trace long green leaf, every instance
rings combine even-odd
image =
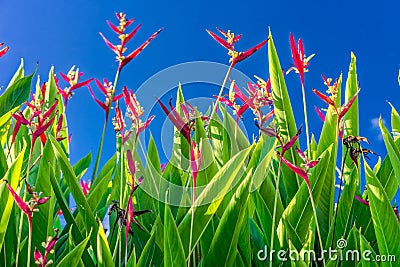
[[[181,240],[179,234],[179,233],[169,206],[170,205],[165,205],[164,222],[164,266],[169,267],[167,266],[175,267],[182,266],[186,266],[185,261],[185,255]]]
[[[296,134],[297,130],[292,108],[281,67],[277,53],[271,33],[270,32],[268,44],[268,55],[269,69],[272,91],[272,95],[274,103],[274,113],[276,126],[278,127],[281,138],[286,141],[290,140]],[[287,203],[289,203],[296,193],[298,189],[298,181],[296,175],[285,166],[283,166],[283,182],[285,187],[287,198]],[[300,162],[293,149],[292,149],[283,155],[291,162],[295,164]],[[300,147],[297,140],[293,147]]]
[[[210,266],[214,265],[223,266],[232,266],[236,258],[237,250],[237,244],[241,227],[243,221],[246,208],[246,204],[249,196],[249,189],[252,175],[252,171],[249,171],[246,177],[240,185],[234,195],[224,213],[219,224],[208,252],[203,261],[203,266]]]
[[[226,195],[238,181],[241,176],[242,168],[245,161],[249,154],[252,147],[249,147],[235,155],[227,164],[223,166],[213,178],[211,183],[204,188],[196,200],[195,209],[191,208],[179,225],[178,228],[182,241],[183,246],[185,250],[185,256],[189,255],[189,237],[192,214],[194,211],[194,220],[192,249],[198,242],[220,205]]]
[[[99,230],[97,234],[97,262],[98,266],[103,266],[107,267],[110,266],[114,266],[114,262],[113,261],[112,256],[108,242],[102,225],[100,219],[99,222]]]
[[[13,197],[9,192],[3,180],[0,185],[0,208],[1,212],[0,217],[0,251],[2,247],[9,222],[11,212],[13,207],[14,201]],[[10,168],[5,174],[3,178],[8,181],[12,188],[17,188],[19,180],[21,175],[21,171],[24,155],[25,150],[22,150]]]
[[[0,117],[1,117],[16,107],[20,106],[28,100],[31,88],[33,76],[35,75],[36,71],[28,76],[20,79],[14,82],[0,97]]]
[[[98,228],[97,222],[91,209],[81,189],[74,172],[73,169],[61,147],[53,136],[49,136],[49,139],[53,147],[54,153],[57,160],[61,167],[64,177],[66,180],[73,197],[77,204],[77,208],[83,219],[85,223],[85,227],[87,232],[93,229],[91,236],[91,244],[96,251],[97,241],[96,234],[97,236]]]
[[[400,184],[400,164],[398,164],[400,161],[400,152],[397,148],[394,141],[391,136],[389,132],[383,123],[382,118],[380,118],[379,123],[379,124],[382,134],[389,158],[392,164],[395,175],[397,179],[398,187]]]
[[[309,228],[313,214],[310,198],[306,183],[304,182],[295,196],[282,214],[282,218],[278,226],[278,235],[281,245],[282,246],[286,247],[287,240],[290,239],[297,250],[301,250],[301,249],[306,241],[306,237],[309,231]],[[320,155],[320,161],[314,169],[312,169],[309,179],[315,204],[318,207],[319,200],[323,186],[326,171],[326,167],[330,159],[332,148],[331,146]]]
[[[67,267],[76,266],[78,265],[82,255],[84,252],[91,235],[91,231],[90,231],[87,237],[81,242],[73,249],[61,260],[57,266],[60,267]]]
[[[371,169],[366,162],[364,162],[368,193],[368,197],[370,204],[371,213],[376,236],[380,255],[389,255],[398,254],[400,243],[400,225],[391,206],[388,198],[382,186]],[[389,262],[388,261],[387,266],[397,266]]]

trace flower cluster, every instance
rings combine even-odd
[[[228,54],[230,57],[229,63],[230,62],[232,67],[239,62],[240,62],[251,56],[253,54],[266,44],[268,40],[263,41],[257,45],[243,52],[237,52],[234,47],[235,43],[236,43],[240,40],[242,35],[240,34],[235,36],[235,34],[229,30],[226,32],[218,28],[217,29],[218,31],[225,39],[222,38],[217,35],[209,30],[207,30],[207,33],[222,46],[228,50]]]
[[[96,97],[93,91],[89,85],[88,87],[91,95],[95,102],[104,110],[106,118],[106,120],[108,120],[109,112],[111,108],[112,103],[113,103],[117,101],[122,98],[122,94],[116,95],[114,95],[114,91],[115,89],[113,86],[113,84],[105,79],[103,79],[103,84],[97,79],[96,78],[95,82],[97,86],[103,94],[105,97],[105,101],[103,102]]]
[[[126,33],[127,27],[134,22],[134,19],[126,20],[126,14],[122,13],[116,13],[116,16],[119,21],[119,25],[117,26],[113,24],[107,20],[107,22],[110,27],[118,36],[120,40],[120,44],[116,45],[112,44],[101,32],[100,34],[107,46],[116,54],[116,58],[119,63],[118,71],[121,71],[123,67],[127,64],[133,59],[140,54],[141,51],[146,48],[146,47],[163,29],[162,27],[151,36],[141,45],[135,50],[125,57],[124,53],[126,52],[126,46],[129,41],[133,38],[140,28],[142,24],[139,24],[131,33]]]
[[[266,82],[260,78],[256,77],[258,80],[257,84],[248,83],[248,88],[246,89],[240,90],[234,80],[232,82],[229,94],[229,98],[220,97],[219,101],[234,109],[234,113],[236,114],[236,120],[237,122],[246,110],[251,109],[255,117],[256,123],[261,127],[266,124],[267,124],[274,114],[274,111],[272,110],[265,114],[265,107],[268,107],[269,109],[273,108],[273,101],[271,91],[271,84],[269,78]],[[239,100],[241,104],[238,103]]]
[[[44,97],[46,92],[46,86],[44,83],[41,88],[41,96],[36,94],[31,97],[34,99],[30,102],[26,102],[28,109],[27,115],[25,115],[21,112],[17,112],[11,115],[16,121],[16,123],[13,131],[11,145],[14,143],[17,134],[22,124],[30,129],[32,136],[31,153],[32,153],[34,145],[38,137],[44,146],[46,141],[46,137],[45,133],[48,128],[52,125],[55,119],[58,112],[56,109],[58,104],[58,99],[56,99],[52,105],[47,109],[45,109]],[[56,132],[56,136],[59,141],[65,138],[61,136],[62,124],[62,118],[60,115],[57,125]]]
[[[35,263],[39,267],[45,267],[50,265],[54,262],[51,260],[47,261],[50,254],[54,254],[54,248],[59,238],[58,235],[58,228],[54,231],[56,232],[55,236],[49,236],[46,241],[42,243],[42,245],[45,250],[44,256],[40,251],[39,251],[37,247],[35,247],[34,255]]]
[[[93,80],[93,78],[80,82],[80,78],[82,77],[84,73],[83,72],[79,72],[79,67],[78,69],[77,67],[75,71],[75,66],[73,66],[68,72],[65,76],[61,71],[60,74],[63,80],[67,83],[68,83],[68,86],[63,89],[62,90],[58,84],[60,79],[56,78],[55,78],[58,91],[62,97],[64,101],[64,104],[67,105],[68,100],[72,98],[74,91],[79,88],[88,86]]]

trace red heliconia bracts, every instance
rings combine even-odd
[[[190,155],[191,169],[193,177],[193,181],[194,197],[196,196],[197,177],[202,161],[202,156],[201,149],[193,140],[192,143],[190,151]]]
[[[44,255],[39,251],[37,247],[35,247],[34,255],[35,263],[39,267],[44,267],[48,266],[53,263],[52,260],[48,261],[48,259],[49,255],[54,253],[54,248],[59,238],[58,235],[58,229],[55,229],[56,234],[53,237],[49,236],[46,241],[42,243],[42,245],[45,249],[45,251]]]
[[[68,100],[72,97],[75,90],[82,87],[87,87],[93,80],[93,78],[80,82],[80,78],[83,76],[83,72],[79,72],[79,68],[78,67],[75,71],[75,66],[74,66],[68,71],[67,75],[64,74],[60,72],[60,74],[64,81],[68,83],[69,86],[64,89],[61,89],[58,84],[59,80],[55,78],[56,82],[57,88],[64,101],[64,104],[67,105]]]
[[[90,186],[90,181],[89,183],[84,180],[80,180],[80,184],[82,191],[85,197],[86,195],[87,197],[88,192],[89,194]]]
[[[235,43],[239,41],[242,35],[241,34],[236,36],[229,30],[226,32],[218,28],[217,29],[222,35],[225,39],[222,38],[217,35],[209,30],[206,30],[208,34],[222,46],[228,50],[228,54],[230,57],[229,63],[230,62],[232,67],[237,63],[238,63],[244,60],[249,57],[257,51],[263,46],[265,45],[268,40],[263,41],[257,45],[243,52],[237,52],[234,47]]]
[[[144,114],[144,111],[137,99],[135,94],[125,86],[124,85],[123,91],[123,95],[126,107],[127,107],[128,115],[132,123],[132,129],[135,133],[135,139],[136,141],[140,133],[144,131],[150,124],[154,118],[156,116],[152,115],[144,122],[143,123],[140,117]],[[129,136],[131,132],[129,132],[127,137],[125,136],[126,137],[122,140],[126,140]],[[116,121],[121,121],[120,119],[116,119]],[[120,134],[124,135],[123,133]]]
[[[302,160],[303,160],[304,164],[302,164],[302,167],[297,166],[286,159],[279,153],[278,154],[280,158],[281,161],[291,170],[305,180],[306,183],[309,189],[310,189],[309,179],[308,174],[309,169],[313,168],[318,164],[319,160],[308,160],[305,155],[305,153],[301,150],[297,148],[296,151]]]
[[[127,48],[126,47],[127,43],[131,40],[141,27],[140,23],[131,33],[126,33],[127,27],[133,23],[134,19],[127,20],[125,13],[116,13],[116,16],[119,21],[119,25],[117,26],[108,21],[107,22],[110,27],[118,36],[120,40],[120,44],[116,45],[112,44],[109,40],[105,38],[101,32],[100,34],[107,46],[116,54],[116,58],[119,63],[118,71],[121,71],[123,67],[127,64],[133,59],[140,54],[141,51],[146,48],[146,46],[164,29],[162,28],[157,31],[151,36],[141,45],[135,50],[126,56],[124,54]]]
[[[248,83],[248,88],[244,90],[246,93],[242,92],[233,80],[232,83],[232,89],[229,94],[229,98],[227,99],[222,96],[219,100],[220,102],[225,104],[228,106],[233,108],[236,115],[236,123],[246,110],[251,109],[255,116],[259,126],[261,127],[265,124],[272,118],[274,114],[273,110],[265,114],[262,109],[265,107],[273,108],[273,103],[271,91],[271,84],[269,78],[267,82],[263,81],[262,79],[257,77],[259,82],[256,84]],[[237,104],[239,99],[242,104]],[[213,96],[216,98],[218,96]]]
[[[311,58],[315,56],[315,54],[313,54],[308,57],[305,56],[303,43],[301,38],[298,41],[298,45],[297,47],[292,33],[290,33],[290,44],[292,56],[294,62],[294,66],[290,68],[287,72],[288,73],[293,70],[294,70],[299,74],[302,85],[304,86],[304,73],[308,71],[307,68],[311,59]]]
[[[196,113],[193,107],[188,103],[182,104],[180,105],[183,115],[182,117],[174,107],[173,107],[172,103],[172,99],[170,99],[169,104],[171,111],[157,98],[156,98],[161,107],[167,116],[184,137],[187,140],[188,144],[191,144],[190,137],[191,139],[191,132],[194,126],[196,117]],[[204,121],[208,121],[208,117],[204,116],[199,117]]]
[[[24,214],[25,213],[28,218],[29,223],[31,224],[32,222],[33,212],[38,211],[37,206],[44,204],[51,198],[49,197],[40,197],[41,193],[37,193],[33,191],[29,184],[26,181],[26,186],[28,193],[32,195],[32,198],[27,202],[24,201],[14,190],[8,182],[7,180],[3,180],[6,184],[9,191],[13,197],[17,205],[21,210]]]
[[[21,125],[26,125],[30,130],[32,135],[31,154],[37,138],[40,138],[43,145],[45,144],[46,140],[45,132],[53,123],[55,119],[56,115],[58,111],[56,110],[58,103],[58,99],[56,99],[52,105],[46,110],[43,110],[44,102],[45,86],[42,86],[42,99],[39,99],[38,96],[33,96],[32,103],[28,102],[26,104],[30,111],[30,118],[26,118],[21,112],[17,112],[11,115],[16,121],[12,136],[11,147],[14,142]],[[62,121],[60,126],[56,128],[62,127]],[[62,136],[58,136],[59,140]],[[58,135],[60,135],[59,131]]]
[[[95,82],[97,86],[104,95],[106,99],[104,102],[100,101],[95,95],[89,84],[88,87],[91,95],[95,102],[105,111],[106,119],[107,120],[108,120],[109,112],[111,104],[111,97],[113,97],[112,102],[115,102],[119,100],[123,95],[121,94],[113,96],[113,86],[111,82],[109,82],[105,79],[102,81],[105,83],[101,84],[99,80],[95,79]]]
[[[4,43],[0,43],[0,57],[4,56],[4,55],[8,52],[9,48],[8,46],[1,47],[5,44]]]

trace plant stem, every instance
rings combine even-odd
[[[190,267],[190,255],[192,243],[193,236],[194,218],[195,205],[196,195],[196,188],[194,184],[193,187],[192,204],[192,208],[191,221],[190,230],[189,247],[188,253],[189,251],[188,264],[187,266]],[[193,253],[193,265],[196,266],[195,261],[195,253]]]
[[[338,215],[339,202],[341,194],[341,190],[343,182],[344,167],[348,152],[349,149],[347,147],[345,154],[342,164],[341,169],[341,173],[339,189],[338,193],[337,204],[335,212],[334,220],[333,231],[331,243],[331,247],[333,246],[335,233],[336,225],[337,213]]]
[[[314,215],[315,219],[317,233],[320,245],[321,250],[325,249],[324,248],[322,241],[321,234],[319,227],[318,219],[317,216],[316,209],[313,197],[311,188],[309,184],[307,182],[307,186],[310,196],[310,198]],[[326,266],[325,260],[326,259],[322,258],[323,262],[323,266]]]
[[[27,261],[27,266],[30,267],[31,254],[31,250],[32,234],[32,219],[29,215],[28,217],[29,227],[28,240],[28,244]]]
[[[120,72],[120,70],[119,69],[116,73],[114,80],[112,91],[110,96],[108,109],[106,112],[106,116],[104,124],[98,151],[96,159],[95,165],[92,176],[92,182],[94,182],[95,178],[96,178],[99,165],[102,152],[103,145],[109,116],[109,111],[110,113],[111,107],[113,102],[116,89],[116,85],[118,81]]]
[[[16,262],[15,260],[16,264],[15,266],[18,266],[19,260],[19,256],[21,245],[21,241],[23,222],[23,212],[22,209],[20,215],[19,228],[17,240],[17,241]],[[30,162],[31,162],[34,147],[34,143],[31,144],[30,152],[28,160],[27,172],[25,180],[27,183],[29,179],[30,170],[31,166]],[[23,200],[25,203],[26,199],[26,191],[25,189],[23,196]],[[29,252],[30,254],[30,249]]]
[[[235,64],[231,63],[226,74],[220,90],[214,107],[210,115],[210,122],[212,118],[217,109],[221,97],[227,81],[232,70],[234,65]]]
[[[272,251],[274,242],[275,227],[276,213],[277,203],[279,192],[279,186],[281,174],[282,161],[280,159],[279,164],[278,171],[278,175],[276,183],[276,187],[274,201],[274,205],[272,222],[271,239],[270,247],[270,251]],[[272,264],[273,262],[271,257],[269,266],[272,267]]]
[[[306,97],[305,88],[303,83],[302,85],[302,95],[303,105],[303,109],[305,124],[306,132],[307,150],[307,156],[310,157],[310,140],[309,129],[308,116],[307,112]]]

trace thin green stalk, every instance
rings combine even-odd
[[[307,156],[310,157],[310,140],[309,129],[308,116],[307,112],[306,97],[305,88],[303,83],[302,85],[302,95],[303,105],[303,109],[305,124],[306,132],[307,150]]]
[[[335,233],[336,227],[336,221],[338,212],[340,196],[341,196],[341,190],[343,182],[344,167],[346,159],[348,152],[349,149],[347,147],[345,154],[342,164],[341,169],[340,176],[340,182],[338,194],[336,210],[335,211],[334,220],[333,231],[331,243],[331,247],[333,246]]]
[[[106,112],[106,118],[104,124],[98,151],[96,159],[95,165],[92,176],[92,182],[94,181],[97,175],[97,173],[100,161],[105,135],[106,130],[109,116],[109,111],[110,113],[111,107],[113,102],[116,89],[116,85],[118,81],[120,72],[120,70],[119,69],[116,73],[114,81],[113,86],[112,92],[110,96],[108,109]]]
[[[275,228],[276,213],[277,203],[279,192],[279,186],[281,174],[282,161],[280,160],[278,169],[278,173],[277,177],[275,194],[274,201],[274,205],[272,222],[271,239],[270,247],[270,251],[274,250],[273,249],[274,240]],[[272,267],[272,259],[271,257],[269,266]]]
[[[321,234],[318,221],[315,205],[312,193],[311,187],[307,183],[308,192],[309,190],[310,198],[314,215],[316,226],[317,233],[320,245],[321,250],[325,249],[324,248],[322,241]],[[325,260],[323,256],[322,261],[323,259],[323,266],[326,266]]]
[[[27,261],[27,266],[30,267],[31,253],[32,234],[32,219],[29,215],[28,217],[29,227],[28,240],[28,244]]]
[[[210,120],[211,120],[213,116],[217,109],[221,97],[227,81],[232,70],[234,65],[232,62],[226,74],[220,90],[214,107],[210,115]]]
[[[21,241],[23,222],[23,216],[24,214],[22,210],[21,211],[20,215],[19,228],[17,240],[16,262],[16,266],[18,266],[19,260],[19,255],[21,247]],[[32,157],[33,152],[34,144],[31,144],[30,152],[28,160],[27,172],[26,176],[25,181],[28,182],[30,171],[31,164],[30,164]],[[26,200],[26,189],[23,195],[23,201],[25,202]],[[22,185],[21,188],[23,187]]]
[[[195,204],[196,198],[196,189],[193,182],[192,202],[192,211],[191,218],[190,233],[189,244],[189,248],[188,267],[190,267],[190,255],[193,238],[194,217]],[[193,259],[193,265],[196,266],[195,250],[193,250],[193,255],[192,253]]]

